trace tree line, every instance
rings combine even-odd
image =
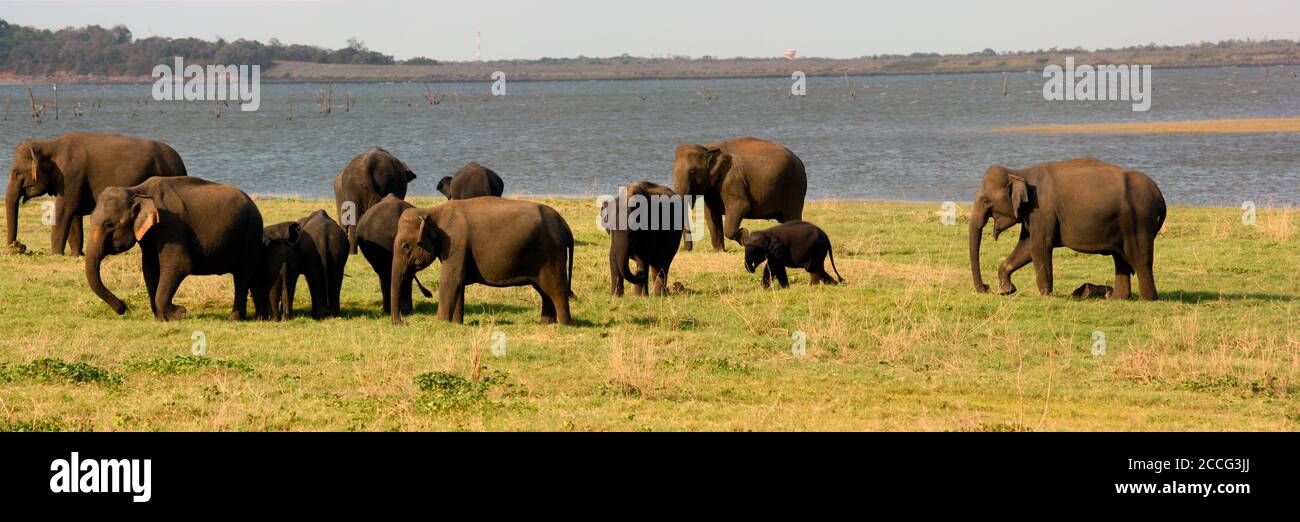
[[[63,73],[83,75],[128,76],[148,76],[155,65],[171,63],[174,57],[181,56],[191,63],[242,64],[270,67],[275,61],[294,61],[337,64],[395,64],[393,56],[370,50],[359,40],[351,37],[344,48],[333,50],[311,45],[285,44],[274,38],[266,43],[246,39],[209,41],[197,38],[172,38],[155,36],[137,39],[127,27],[122,25],[107,28],[97,25],[50,30],[11,24],[0,18],[0,71],[36,76]],[[433,61],[422,57],[422,65]]]

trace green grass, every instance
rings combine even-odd
[[[381,315],[377,280],[361,256],[349,260],[342,302],[346,318],[311,322],[306,282],[300,282],[295,319],[287,323],[227,322],[233,286],[228,276],[188,278],[176,299],[191,315],[182,323],[157,323],[150,315],[136,251],[109,259],[104,280],[131,308],[119,318],[86,288],[81,260],[47,255],[49,230],[40,224],[39,202],[22,208],[20,239],[37,253],[0,256],[0,430],[932,430],[973,431],[1116,430],[1300,430],[1300,332],[1297,223],[1289,210],[1261,210],[1257,226],[1242,226],[1239,210],[1174,207],[1157,246],[1158,303],[1077,301],[1067,295],[1083,282],[1111,284],[1113,265],[1108,258],[1056,251],[1057,297],[1034,293],[1032,265],[1015,276],[1022,293],[1011,297],[974,294],[966,262],[966,222],[942,226],[937,204],[811,201],[806,217],[829,231],[846,285],[812,288],[797,270],[787,291],[763,291],[756,276],[743,271],[740,251],[681,253],[672,274],[688,291],[669,298],[609,298],[607,236],[596,227],[592,201],[551,199],[576,232],[574,327],[540,325],[537,297],[530,289],[469,288],[465,326],[436,322],[433,302],[417,296],[417,313],[397,328]],[[325,201],[259,200],[267,224],[298,217],[333,204]],[[984,246],[985,279],[1014,244],[1005,236]],[[795,331],[807,335],[806,356],[791,353]],[[196,330],[207,338],[206,355],[191,354]],[[493,355],[493,330],[505,335],[505,356]],[[1092,355],[1094,331],[1106,337],[1106,355]],[[437,265],[422,274],[427,286],[437,282]]]

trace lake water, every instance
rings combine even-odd
[[[809,79],[807,97],[789,97],[790,79],[509,82],[507,97],[490,97],[490,83],[429,84],[435,92],[458,92],[435,107],[423,100],[423,84],[335,84],[335,106],[350,92],[357,100],[352,112],[319,113],[315,107],[316,84],[263,84],[260,111],[244,113],[233,103],[214,119],[210,102],[157,102],[150,99],[150,85],[71,85],[60,87],[61,119],[36,123],[29,119],[25,89],[0,85],[0,95],[12,98],[8,120],[0,123],[0,165],[7,173],[13,147],[24,138],[51,138],[70,131],[110,132],[162,140],[181,152],[191,175],[235,185],[250,193],[332,198],[332,179],[353,156],[374,145],[384,146],[408,163],[420,177],[410,188],[415,195],[434,195],[436,181],[473,159],[496,169],[506,181],[507,194],[590,195],[615,192],[619,186],[641,179],[669,183],[675,145],[752,135],[783,143],[805,160],[809,177],[809,197],[969,202],[990,164],[1020,166],[1089,155],[1146,172],[1158,182],[1171,204],[1238,206],[1247,201],[1300,204],[1300,134],[1112,136],[1006,135],[979,129],[1040,124],[1300,116],[1300,68],[1273,69],[1270,79],[1258,68],[1155,70],[1153,106],[1147,113],[1131,112],[1129,102],[1054,102],[1043,100],[1040,72],[1011,74],[1009,97],[1002,97],[1002,74],[989,74]],[[52,99],[48,84],[36,89],[37,96]],[[849,83],[859,84],[859,97],[847,97]],[[79,101],[86,114],[74,118],[72,106]],[[716,99],[707,100],[696,92],[703,85]],[[286,119],[292,103],[296,118]]]

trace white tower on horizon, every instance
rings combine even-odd
[[[476,33],[475,57],[475,61],[480,63],[482,62],[481,47],[481,28]]]

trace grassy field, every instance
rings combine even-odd
[[[811,201],[805,217],[829,231],[846,285],[810,288],[805,273],[792,272],[792,289],[766,292],[742,266],[740,251],[681,253],[671,274],[687,291],[669,298],[609,298],[606,235],[596,227],[592,201],[548,199],[568,220],[578,238],[573,327],[539,325],[536,295],[529,289],[470,288],[463,327],[434,321],[435,303],[417,296],[417,313],[401,328],[381,316],[377,280],[361,257],[351,258],[342,299],[346,317],[317,323],[301,316],[288,323],[226,322],[233,288],[229,277],[189,278],[176,298],[191,314],[183,323],[158,324],[149,313],[136,250],[107,261],[105,281],[131,308],[120,318],[87,290],[81,260],[51,256],[38,202],[23,206],[20,237],[36,254],[0,256],[0,430],[950,430],[977,431],[1109,430],[1300,430],[1300,324],[1297,219],[1289,209],[1261,209],[1255,226],[1243,226],[1241,210],[1173,207],[1156,249],[1161,302],[1076,301],[1067,294],[1084,282],[1111,284],[1111,260],[1057,250],[1057,297],[1037,296],[1030,266],[1016,276],[1020,296],[974,295],[967,266],[965,217],[945,227],[938,205],[847,201]],[[267,224],[333,206],[325,201],[259,200]],[[985,280],[1014,244],[1006,236],[984,245]],[[205,357],[191,355],[196,331],[207,341]],[[1105,335],[1105,354],[1094,356],[1094,331]],[[302,281],[296,311],[306,312],[310,299]],[[438,281],[436,264],[422,276],[430,287]],[[806,355],[796,355],[793,340],[805,337]]]

